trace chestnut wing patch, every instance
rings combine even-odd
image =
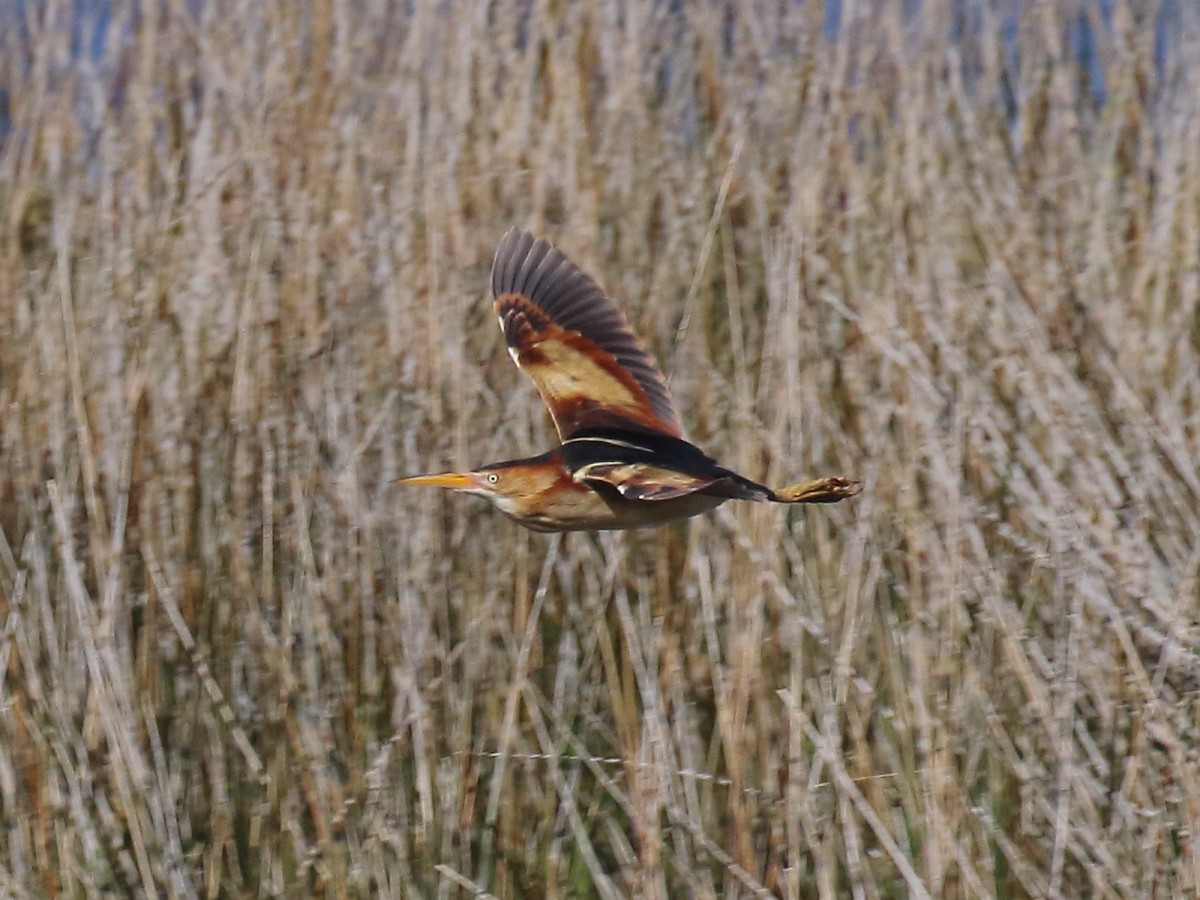
[[[574,472],[574,478],[584,483],[604,483],[616,488],[626,499],[649,501],[667,500],[704,490],[723,479],[718,475],[685,473],[642,463],[600,462],[587,465]]]
[[[492,284],[496,310],[509,352],[517,365],[531,377],[564,440],[584,429],[631,426],[676,437],[682,433],[663,378],[622,314],[596,282],[545,241],[514,229],[504,236],[494,259]]]

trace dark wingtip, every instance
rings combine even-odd
[[[492,282],[493,296],[516,291],[515,281],[522,269],[522,265],[536,242],[532,234],[514,226],[506,232],[498,244],[494,257],[492,271]]]

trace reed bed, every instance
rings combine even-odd
[[[276,2],[140,3],[25,4],[3,22],[0,91],[0,890],[8,896],[1186,897],[1200,891],[1200,18],[1188,3],[818,2]],[[608,287],[662,362],[690,437],[726,463],[770,484],[841,472],[864,478],[864,494],[836,507],[786,510],[740,504],[662,531],[558,537],[529,534],[472,498],[396,489],[393,477],[539,452],[552,436],[536,394],[502,352],[486,293],[491,250],[514,223],[553,239]]]

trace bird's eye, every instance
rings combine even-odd
[[[497,484],[499,480],[499,475],[493,472],[487,474],[487,479],[488,483],[493,485]]]

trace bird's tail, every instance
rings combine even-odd
[[[832,476],[804,482],[773,490],[770,499],[775,502],[786,503],[834,503],[856,495],[862,491],[862,481],[842,476]]]

